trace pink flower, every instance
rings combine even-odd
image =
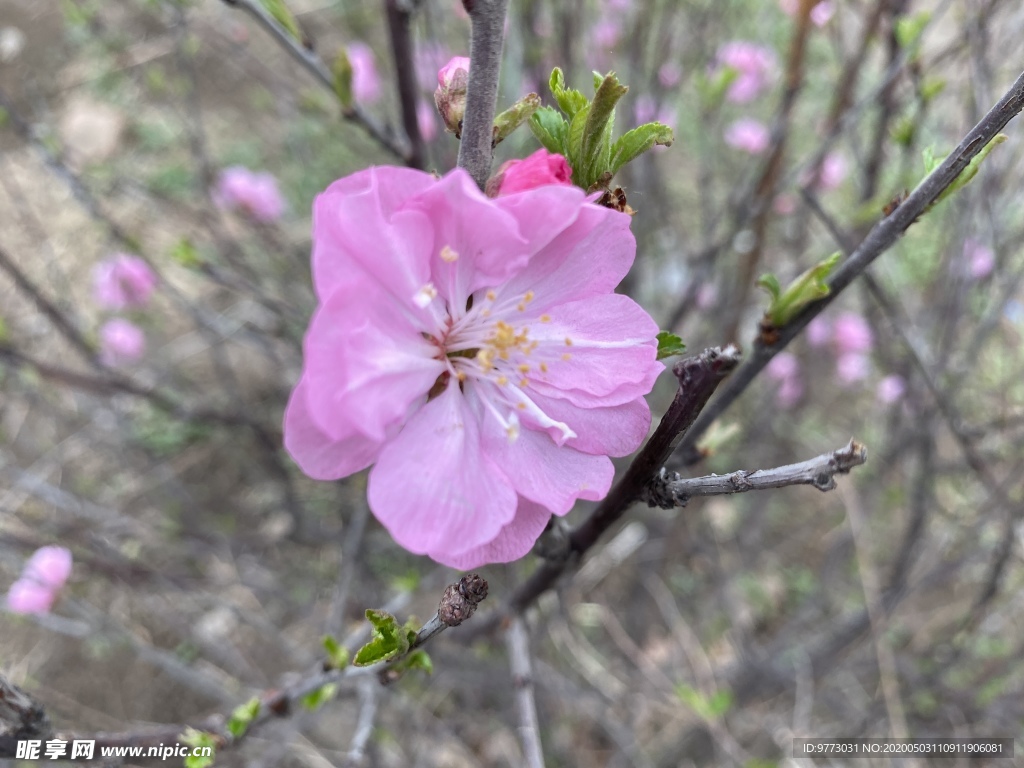
[[[870,327],[864,317],[856,313],[846,312],[838,316],[835,321],[833,331],[833,342],[839,355],[850,354],[862,354],[870,351],[873,343],[873,335]]]
[[[137,326],[122,318],[114,318],[105,323],[100,330],[101,361],[108,366],[114,366],[135,361],[142,357],[145,351],[145,337],[143,331]]]
[[[728,100],[735,103],[748,103],[757,97],[767,86],[776,66],[776,58],[774,52],[770,49],[752,42],[739,40],[727,43],[720,47],[716,59],[719,65],[734,69],[737,73],[726,94]]]
[[[144,260],[137,256],[119,253],[95,265],[93,269],[93,296],[96,303],[105,309],[117,311],[132,307],[142,307],[148,302],[156,286],[157,278],[154,272]]]
[[[458,137],[461,133],[461,126],[464,115],[468,87],[470,59],[466,57],[453,57],[448,63],[438,71],[438,86],[434,94],[435,104],[447,129]]]
[[[592,29],[593,43],[596,47],[607,49],[614,48],[618,43],[621,36],[622,28],[621,22],[617,18],[611,17],[606,17],[595,24]]]
[[[669,61],[661,65],[658,70],[658,79],[661,86],[667,89],[673,88],[681,82],[682,76],[682,70],[679,64],[673,61]]]
[[[232,166],[221,171],[212,194],[214,202],[220,207],[227,210],[240,210],[256,221],[266,223],[272,222],[280,218],[284,211],[285,204],[274,176],[265,172],[257,173],[241,166]]]
[[[805,332],[805,336],[809,345],[813,348],[819,348],[828,344],[832,337],[832,328],[828,320],[820,315],[817,315],[807,326]]]
[[[506,195],[529,190],[546,185],[571,185],[572,170],[563,155],[550,153],[542,147],[523,160],[516,159],[505,162],[488,185],[489,192],[493,186],[497,195]]]
[[[796,356],[788,352],[780,352],[766,365],[765,372],[768,377],[781,383],[776,393],[776,403],[780,408],[788,410],[797,404],[802,396],[804,391],[799,362]]]
[[[614,471],[608,457],[631,454],[646,437],[651,415],[643,398],[664,366],[656,361],[656,324],[633,300],[612,292],[634,262],[635,246],[628,215],[586,203],[586,194],[576,186],[553,184],[494,199],[485,197],[461,168],[440,179],[409,169],[377,166],[340,180],[319,196],[314,206],[313,275],[319,303],[304,341],[304,371],[289,401],[284,423],[285,446],[305,473],[317,479],[337,479],[374,465],[368,480],[369,507],[402,547],[459,569],[518,559],[528,551],[553,514],[565,515],[579,498],[598,500],[608,492]]]
[[[843,385],[849,385],[867,378],[870,372],[870,361],[867,355],[853,352],[840,354],[836,364],[836,375],[839,382]]]
[[[368,44],[357,41],[349,44],[346,48],[346,53],[352,68],[352,93],[356,101],[368,104],[376,102],[381,97],[381,81],[375,63],[374,53]]]
[[[995,266],[995,259],[993,251],[984,245],[972,239],[965,240],[963,251],[964,257],[967,262],[969,276],[975,280],[981,280],[990,275]]]
[[[906,384],[904,380],[901,376],[893,374],[885,377],[878,383],[876,390],[876,397],[878,401],[884,404],[893,404],[902,398],[905,392]]]
[[[417,104],[417,121],[420,133],[425,142],[431,142],[437,135],[437,114],[435,106],[426,101],[421,100]]]
[[[810,14],[810,19],[816,26],[821,27],[825,25],[832,17],[835,10],[833,4],[828,0],[823,0],[814,6]],[[790,16],[795,15],[799,8],[799,0],[780,0],[779,4],[784,13]]]
[[[47,546],[39,549],[29,558],[19,579],[12,584],[7,596],[7,606],[12,612],[26,614],[41,614],[48,613],[70,575],[72,567],[72,555],[68,549],[56,546]]]
[[[817,185],[821,190],[826,191],[836,189],[845,179],[847,175],[847,165],[845,160],[841,154],[834,152],[826,154],[822,162],[818,177]]]
[[[730,124],[725,130],[724,137],[726,143],[735,148],[751,154],[760,154],[766,150],[770,141],[770,135],[767,127],[761,122],[751,118],[742,118]]]

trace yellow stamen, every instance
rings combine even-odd
[[[440,251],[440,256],[442,260],[448,263],[455,262],[459,257],[459,253],[446,244]]]

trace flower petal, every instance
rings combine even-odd
[[[462,570],[471,570],[487,564],[512,562],[526,555],[543,532],[551,516],[551,511],[520,496],[515,516],[512,521],[505,525],[493,540],[460,554],[454,555],[443,549],[428,553],[434,560],[450,567]]]
[[[369,477],[368,496],[371,510],[398,543],[413,553],[458,555],[493,540],[515,515],[516,495],[504,474],[481,450],[477,418],[468,405],[454,378],[445,391],[427,403],[383,449]]]
[[[427,393],[446,367],[438,357],[438,349],[424,338],[420,329],[424,327],[414,309],[408,311],[371,280],[353,280],[335,290],[313,316],[305,340],[305,372],[310,412],[322,431],[338,440],[347,434],[351,425],[376,442],[382,440],[388,427],[405,420],[411,407],[426,400]]]
[[[382,442],[369,439],[349,425],[348,433],[337,439],[325,433],[309,413],[307,381],[304,376],[293,391],[284,415],[284,443],[286,449],[305,474],[317,480],[335,480],[362,470],[374,462],[382,447]]]
[[[400,301],[410,302],[418,290],[430,280],[429,269],[433,229],[430,220],[421,212],[404,208],[412,197],[437,183],[430,174],[408,169],[385,167],[374,167],[336,182],[317,198],[314,204],[313,249],[312,259],[314,282],[318,297],[323,301],[337,288],[348,283],[356,272],[362,271],[374,278]]]
[[[500,295],[518,296],[532,290],[534,297],[530,308],[539,313],[557,304],[609,293],[620,283],[634,262],[637,244],[629,228],[631,219],[628,215],[592,204],[585,204],[580,207],[577,218],[546,246],[532,256],[528,264],[501,288]],[[565,194],[563,187],[544,188],[545,195]],[[513,196],[499,201],[513,201],[520,196]]]
[[[566,399],[541,395],[531,391],[531,398],[544,413],[555,421],[565,423],[577,436],[569,439],[564,444],[585,453],[618,457],[629,455],[639,448],[649,433],[651,418],[650,408],[643,397],[615,406],[586,408],[575,405]],[[552,428],[546,431],[553,439],[561,435],[558,429]],[[524,424],[530,424],[525,417]]]
[[[483,450],[499,466],[519,495],[544,506],[557,515],[568,514],[577,499],[599,500],[608,493],[614,474],[614,467],[608,457],[587,454],[565,445],[559,447],[547,433],[530,429],[522,429],[511,443],[506,432],[494,418],[484,418],[481,426]]]

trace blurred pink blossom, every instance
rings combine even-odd
[[[876,390],[876,397],[878,401],[884,404],[891,404],[896,402],[902,398],[905,393],[906,384],[903,378],[898,375],[893,374],[885,377],[878,383]]]
[[[12,612],[26,614],[41,614],[49,612],[59,593],[69,577],[72,569],[72,555],[68,549],[57,546],[46,546],[37,550],[27,561],[20,577],[10,588],[7,595],[7,606]]]
[[[804,388],[800,370],[800,364],[798,358],[792,353],[783,351],[774,356],[765,369],[766,376],[780,383],[776,395],[776,403],[780,408],[788,410],[798,403],[804,392]]]
[[[819,348],[828,344],[832,337],[832,327],[829,321],[820,315],[812,319],[805,330],[805,337],[809,345],[813,348]]]
[[[870,373],[870,361],[867,355],[854,352],[841,353],[837,360],[836,367],[836,376],[841,385],[849,385],[867,378]]]
[[[595,23],[592,29],[593,42],[596,47],[608,49],[613,48],[618,44],[622,33],[622,23],[618,18],[612,17],[605,17]]]
[[[356,41],[349,44],[345,49],[352,68],[352,93],[356,101],[366,104],[371,104],[377,101],[381,95],[381,80],[376,67],[374,54],[372,48],[364,42]]]
[[[696,304],[699,309],[704,310],[708,310],[715,306],[718,300],[718,291],[715,283],[704,283],[698,290],[696,296]]]
[[[769,130],[764,124],[754,118],[741,118],[731,123],[725,130],[724,139],[732,147],[750,154],[760,154],[768,148],[770,140]]]
[[[839,186],[845,179],[847,175],[847,165],[846,161],[842,155],[836,152],[830,152],[823,159],[818,178],[818,187],[825,191],[833,190]]]
[[[430,142],[437,136],[438,128],[436,106],[424,100],[420,100],[417,104],[417,121],[419,130],[422,137],[426,142]]]
[[[551,153],[542,147],[524,159],[516,159],[505,162],[494,177],[497,195],[506,195],[529,190],[546,185],[572,185],[572,171],[563,155]]]
[[[212,197],[216,205],[224,210],[238,210],[256,221],[266,223],[272,222],[280,218],[284,211],[285,203],[274,176],[266,172],[254,172],[242,166],[232,166],[222,170],[212,193]]]
[[[839,355],[854,354],[862,354],[870,351],[873,343],[873,335],[870,327],[865,318],[857,313],[846,312],[841,314],[836,318],[833,329],[833,343]]]
[[[810,19],[816,26],[821,27],[825,25],[832,17],[835,11],[833,4],[830,0],[822,0],[811,10]],[[779,4],[784,13],[790,16],[794,16],[799,8],[799,0],[779,0]]]
[[[776,67],[776,57],[771,49],[749,41],[736,40],[725,44],[719,48],[716,59],[718,64],[736,70],[737,76],[730,86],[725,97],[730,101],[736,103],[747,103],[756,98],[767,87]]]
[[[144,260],[137,256],[119,253],[95,265],[92,272],[93,282],[93,297],[98,305],[107,310],[119,310],[142,307],[148,302],[157,284],[157,276]]]
[[[553,514],[565,515],[579,498],[598,500],[608,492],[614,472],[609,456],[628,455],[647,437],[651,414],[644,399],[664,365],[656,361],[656,324],[631,298],[613,292],[634,261],[636,245],[627,215],[588,203],[586,193],[573,185],[551,184],[504,197],[487,198],[462,168],[441,178],[411,169],[377,166],[338,180],[314,202],[313,279],[319,303],[305,338],[303,374],[291,396],[284,418],[285,447],[307,475],[328,481],[369,467],[368,498],[371,510],[401,546],[461,570],[520,558],[530,549]]]
[[[780,193],[773,199],[773,211],[780,215],[790,215],[796,211],[796,200],[794,196],[786,193]]]
[[[105,323],[100,330],[100,358],[105,365],[114,366],[135,361],[142,357],[145,351],[145,335],[139,327],[122,318],[113,318]]]
[[[445,63],[451,59],[451,55],[442,44],[432,41],[426,41],[417,47],[414,56],[417,79],[420,88],[426,91],[432,91],[436,85],[436,73]]]
[[[995,266],[995,257],[993,251],[986,246],[972,239],[967,239],[964,244],[963,252],[967,265],[967,270],[970,277],[975,280],[981,280],[990,275]]]
[[[679,64],[674,61],[668,61],[661,65],[658,70],[658,79],[661,86],[667,89],[673,88],[681,82],[682,76],[682,70]]]

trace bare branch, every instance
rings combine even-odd
[[[474,0],[464,3],[471,18],[470,70],[465,115],[463,122],[458,160],[458,166],[465,169],[482,190],[485,185],[490,172],[492,159],[493,123],[496,105],[504,36],[504,29],[508,0]]]
[[[303,45],[297,40],[271,16],[261,4],[252,0],[223,0],[224,4],[241,9],[251,16],[298,62],[311,73],[327,88],[334,94],[334,80],[329,68],[313,50]],[[411,152],[394,138],[389,131],[357,104],[342,109],[343,118],[360,126],[383,148],[407,164],[411,164]]]
[[[506,640],[520,724],[519,728],[526,765],[530,768],[544,768],[544,761],[539,729],[539,722],[533,692],[534,688],[528,636],[523,620],[518,617],[512,620],[506,635]]]
[[[833,490],[836,486],[834,475],[848,473],[854,467],[865,463],[867,456],[867,448],[851,439],[846,446],[802,462],[765,470],[741,470],[723,475],[712,475],[695,478],[681,478],[676,472],[669,472],[664,467],[645,489],[643,499],[648,505],[668,509],[685,506],[691,497],[698,496],[724,495],[796,485],[812,485],[822,491]]]
[[[419,169],[425,168],[426,151],[417,116],[417,86],[410,26],[410,17],[411,11],[398,0],[385,0],[385,9],[393,55],[403,128],[408,138],[410,147],[406,159],[407,166]]]

